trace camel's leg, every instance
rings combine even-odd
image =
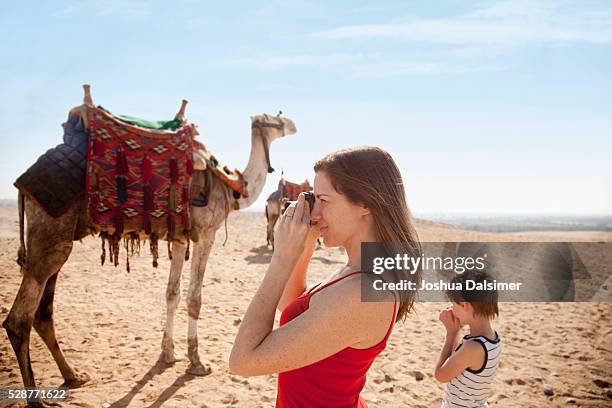
[[[38,309],[35,314],[34,327],[51,352],[65,381],[63,385],[70,388],[76,388],[87,382],[91,378],[86,374],[82,374],[77,372],[68,364],[62,351],[60,348],[56,338],[53,316],[53,306],[55,289],[57,278],[60,273],[57,273],[49,278],[46,284]]]
[[[187,302],[189,319],[188,324],[188,355],[190,363],[187,371],[191,374],[198,375],[208,375],[211,371],[210,366],[201,364],[198,352],[197,325],[201,307],[201,296],[203,279],[207,263],[215,238],[215,230],[209,229],[203,234],[201,234],[199,242],[194,247],[192,257],[190,282]]]
[[[268,216],[270,217],[268,221],[267,230],[268,241],[271,243],[272,249],[274,249],[274,228],[279,216],[273,213]]]
[[[269,218],[268,217],[267,223],[267,227],[266,234],[267,244],[270,244],[272,247],[272,249],[274,245],[273,242],[273,236],[271,233],[272,220]]]
[[[77,218],[82,204],[76,204],[66,213],[60,217],[53,218],[46,214],[42,208],[26,200],[25,205],[25,210],[28,221],[27,238],[27,247],[25,265],[22,269],[23,277],[22,282],[10,312],[3,323],[16,355],[22,375],[23,382],[26,387],[35,387],[35,379],[32,370],[29,352],[29,341],[32,326],[49,278],[57,274],[71,253]],[[51,282],[50,289],[54,288],[55,283]],[[46,342],[49,338],[48,332],[43,332],[47,335]]]
[[[23,278],[15,300],[9,313],[3,324],[17,358],[21,373],[24,387],[36,387],[34,375],[32,370],[29,349],[30,334],[33,323],[35,313],[38,307],[44,288],[44,284],[38,281],[32,276],[25,274]]]
[[[186,246],[178,242],[173,242],[172,247],[172,256],[171,267],[167,286],[166,295],[167,306],[166,313],[166,323],[162,343],[162,350],[161,359],[167,363],[173,363],[180,358],[175,354],[174,349],[173,335],[174,331],[174,320],[176,312],[180,299],[180,280],[185,257]]]
[[[10,312],[3,324],[6,330],[17,358],[25,387],[35,387],[36,384],[32,369],[29,348],[31,328],[33,324],[52,353],[65,379],[65,385],[74,388],[84,383],[90,378],[86,375],[77,373],[67,364],[55,338],[52,316],[52,306],[55,283],[59,270],[70,254],[72,247],[72,241],[50,243],[51,247],[44,248],[51,251],[46,257],[35,257],[39,249],[43,249],[42,245],[27,246],[37,249],[29,252],[22,282]],[[32,241],[39,245],[44,238],[33,236]],[[45,275],[49,270],[53,275],[45,281]],[[30,405],[37,405],[40,401],[29,401]]]

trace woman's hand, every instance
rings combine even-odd
[[[461,329],[461,325],[459,320],[453,313],[451,308],[447,308],[442,310],[439,315],[439,319],[443,324],[447,330],[447,334],[451,336],[455,336]]]
[[[297,203],[292,203],[280,218],[274,234],[275,247],[272,262],[276,260],[281,262],[286,265],[294,265],[300,258],[306,249],[313,246],[319,234],[318,227],[310,225],[310,212],[303,193],[301,193],[298,198]]]

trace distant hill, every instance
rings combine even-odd
[[[0,206],[16,206],[17,204],[17,200],[15,199],[0,199]]]
[[[541,231],[601,231],[608,232],[612,231],[612,216],[568,215],[476,215],[418,214],[419,218],[454,225],[462,229],[499,233],[518,232]]]

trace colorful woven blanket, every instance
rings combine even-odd
[[[148,129],[128,123],[100,108],[84,105],[87,127],[90,136],[87,163],[86,184],[91,218],[96,228],[116,240],[131,233],[139,234],[143,232],[150,237],[171,240],[182,234],[187,236],[190,229],[189,206],[191,177],[193,173],[193,139],[195,130],[192,125],[183,124],[173,130],[159,130],[167,127]],[[132,123],[138,119],[130,118]]]

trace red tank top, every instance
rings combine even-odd
[[[374,360],[386,346],[389,337],[395,320],[396,304],[394,303],[393,319],[385,336],[378,344],[366,349],[346,348],[335,354],[313,364],[293,370],[278,374],[277,408],[308,408],[313,407],[354,408],[368,408],[365,402],[359,395],[365,384],[367,372]],[[334,280],[324,285],[317,285],[297,298],[284,309],[281,315],[280,322],[281,326],[295,318],[308,309],[311,296],[318,291],[349,276],[356,274],[361,272],[354,272]]]

